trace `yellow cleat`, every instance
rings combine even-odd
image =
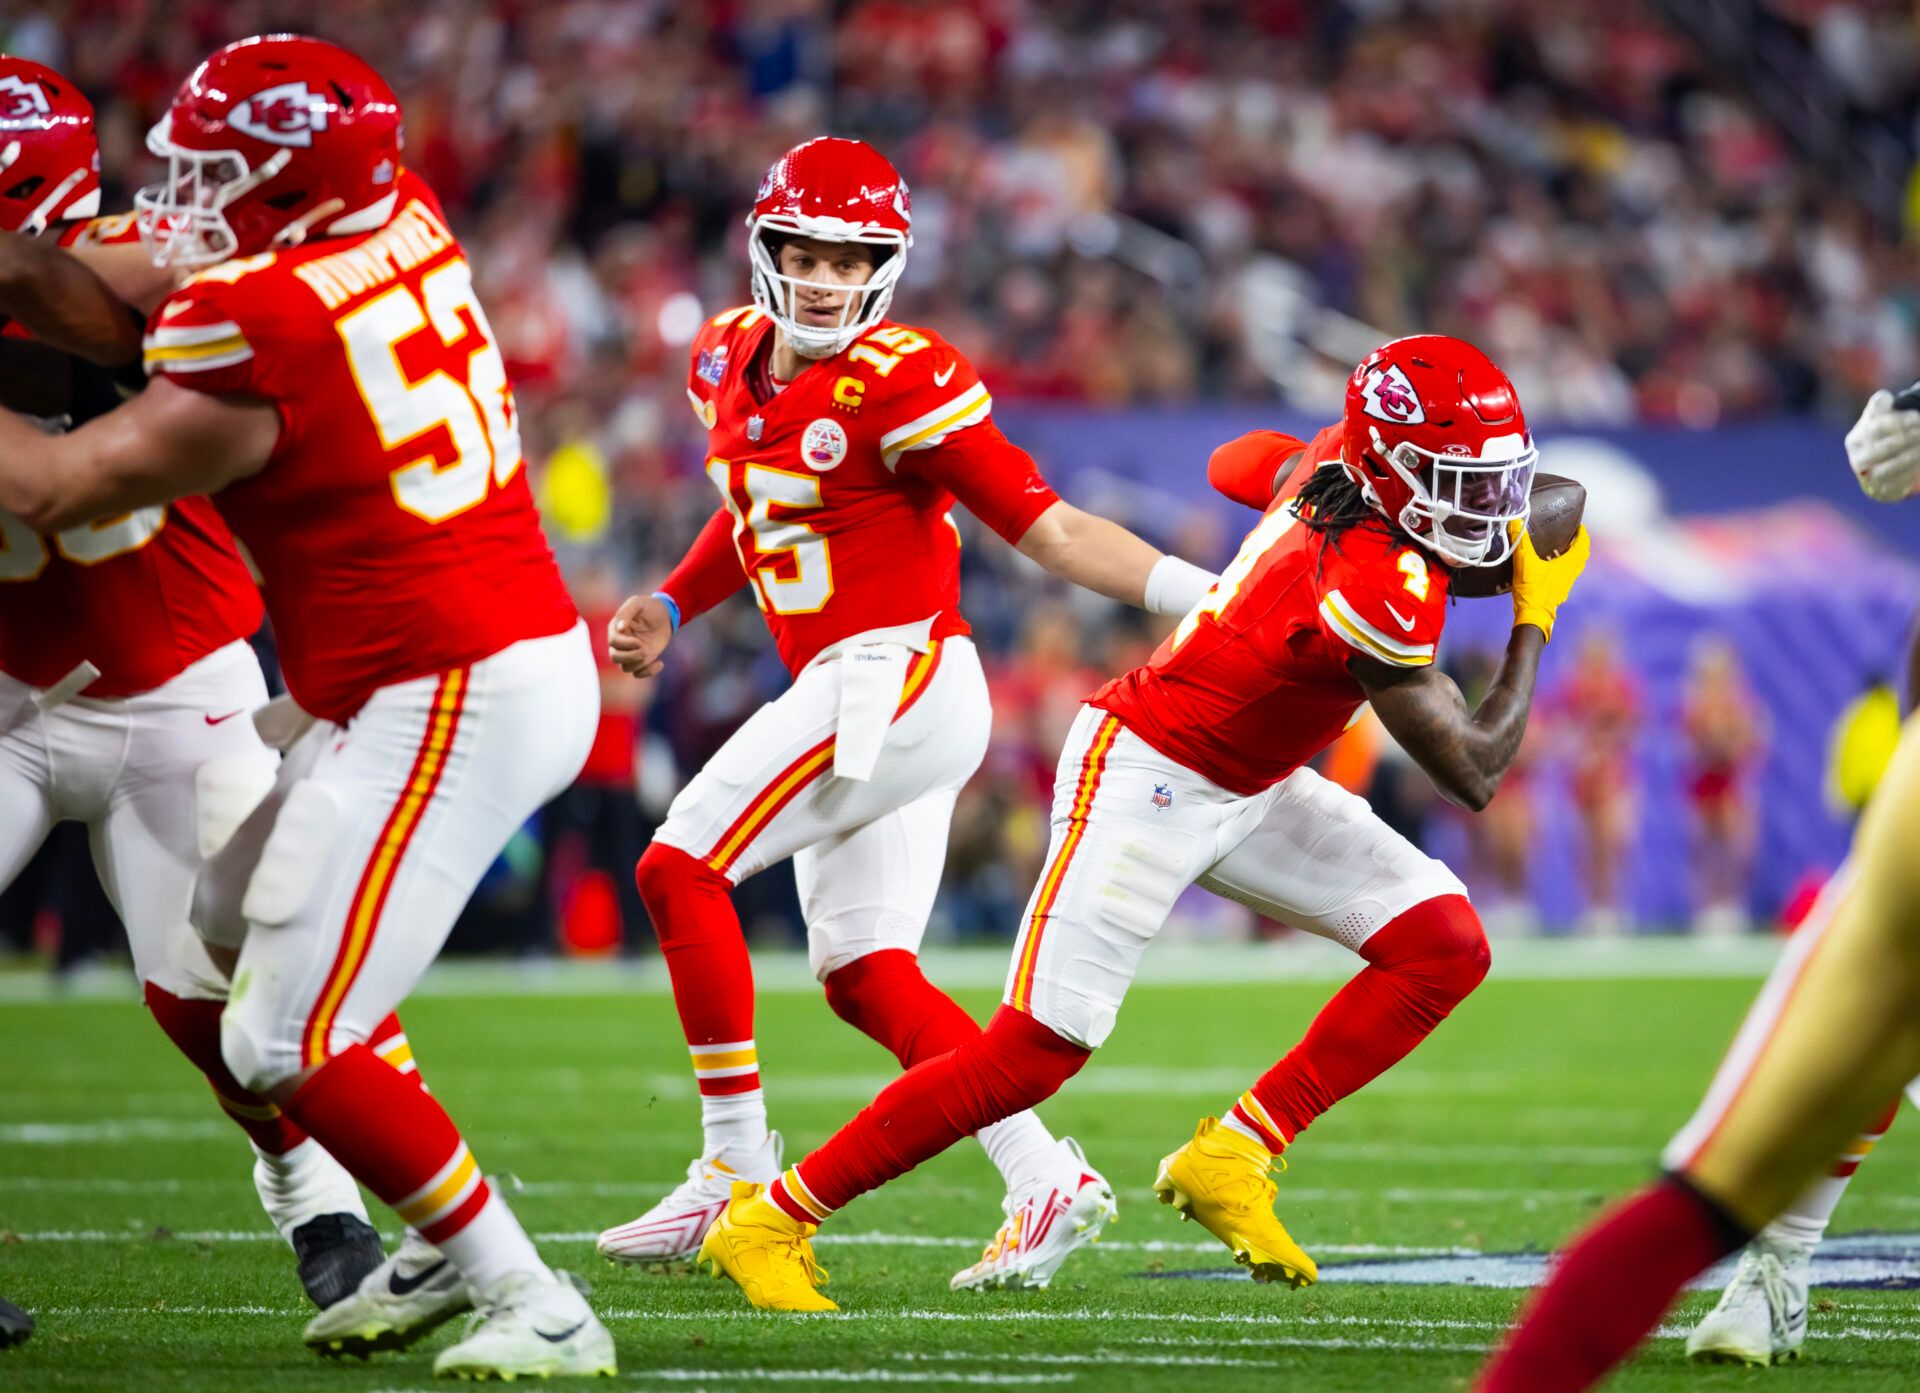
[[[696,1262],[717,1277],[732,1278],[756,1308],[800,1312],[836,1311],[840,1308],[816,1289],[828,1283],[828,1273],[816,1262],[809,1240],[819,1226],[796,1221],[770,1202],[760,1202],[766,1186],[735,1181],[728,1204],[704,1236]]]
[[[1163,1159],[1153,1189],[1161,1202],[1172,1206],[1186,1219],[1195,1220],[1229,1247],[1239,1264],[1249,1267],[1255,1282],[1283,1281],[1296,1289],[1317,1282],[1317,1266],[1289,1235],[1272,1210],[1277,1188],[1268,1173],[1275,1161],[1251,1140],[1209,1116],[1198,1125],[1194,1139]]]

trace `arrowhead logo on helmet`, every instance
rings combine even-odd
[[[257,93],[238,104],[229,115],[229,125],[247,135],[278,145],[293,147],[311,147],[315,131],[326,131],[328,123],[327,104],[305,81],[280,84]]]
[[[38,82],[26,81],[12,73],[0,77],[0,126],[10,126],[28,121],[36,125],[51,114],[51,105],[44,87]]]
[[[1343,467],[1375,510],[1447,564],[1456,567],[1490,566],[1505,560],[1513,547],[1510,523],[1527,517],[1529,485],[1538,457],[1510,379],[1472,344],[1443,335],[1420,335],[1386,343],[1357,366],[1348,383]]]
[[[100,207],[99,165],[92,104],[76,88],[56,71],[31,61],[0,54],[0,230],[37,235],[55,223],[93,217]]]

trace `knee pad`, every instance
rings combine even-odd
[[[186,1000],[224,1001],[227,995],[228,979],[226,972],[210,955],[208,942],[189,923],[180,923],[167,934],[158,968],[145,976],[144,985],[158,988],[174,997]]]
[[[260,1095],[271,1096],[274,1090],[300,1072],[300,1021],[276,1024],[253,1018],[241,1002],[230,1002],[221,1017],[220,1052],[226,1068],[243,1088]]]
[[[925,932],[925,923],[902,912],[883,910],[873,915],[844,915],[808,922],[807,945],[810,968],[819,982],[827,983],[830,978],[878,955],[899,951],[913,961]]]
[[[223,756],[200,766],[195,773],[195,831],[201,860],[211,858],[227,843],[274,786],[278,760],[264,749]]]
[[[305,908],[332,853],[340,828],[343,810],[335,793],[324,785],[307,779],[294,787],[281,808],[247,885],[240,909],[246,922],[271,928],[287,925]]]

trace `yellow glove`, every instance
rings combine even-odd
[[[1515,626],[1525,623],[1535,624],[1550,640],[1557,610],[1566,599],[1588,560],[1590,547],[1587,530],[1582,525],[1568,551],[1553,559],[1542,558],[1536,551],[1522,524],[1516,521],[1512,526],[1516,531],[1513,559],[1513,581],[1511,589]]]

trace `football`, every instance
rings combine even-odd
[[[1582,485],[1561,475],[1537,474],[1531,487],[1528,531],[1539,554],[1548,559],[1559,555],[1572,545],[1583,518],[1586,492]],[[1485,597],[1509,593],[1514,575],[1511,557],[1495,565],[1454,570],[1450,580],[1451,594],[1464,597]]]

